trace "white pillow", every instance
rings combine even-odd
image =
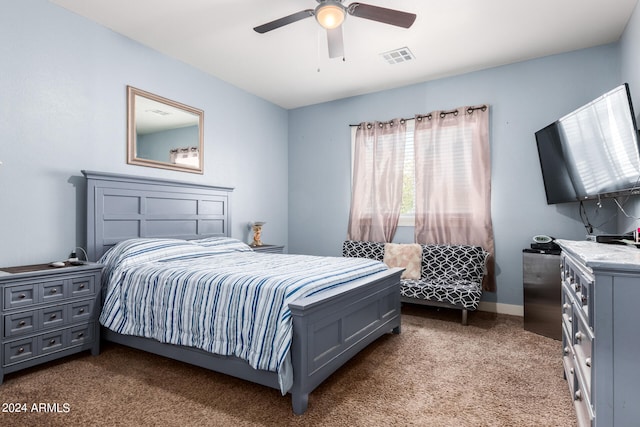
[[[239,252],[252,251],[252,249],[245,243],[237,239],[228,237],[218,236],[214,237],[210,237],[194,240],[190,240],[189,242],[209,249],[210,250],[221,252]]]
[[[405,268],[405,270],[402,274],[401,279],[419,280],[421,276],[422,252],[422,248],[420,244],[403,244],[385,243],[383,262],[390,268],[397,267]]]

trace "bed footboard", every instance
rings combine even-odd
[[[399,333],[401,329],[400,298],[399,282],[402,269],[392,269],[357,281],[351,285],[298,300],[289,304],[293,318],[293,340],[291,353],[294,375],[294,383],[291,391],[293,411],[297,414],[303,414],[307,409],[309,393],[345,363],[372,342],[388,332]]]

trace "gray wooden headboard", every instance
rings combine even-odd
[[[167,180],[89,171],[82,170],[87,182],[87,254],[90,261],[97,261],[110,247],[123,240],[138,237],[155,237],[193,239],[214,236],[230,236],[231,224],[230,203],[232,188],[212,186]]]

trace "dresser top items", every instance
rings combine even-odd
[[[613,268],[626,270],[640,272],[640,249],[630,245],[610,244],[587,241],[580,241],[560,240],[555,241],[561,248],[561,249],[570,253],[581,261],[587,266],[593,269],[602,269]]]

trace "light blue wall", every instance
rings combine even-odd
[[[267,221],[263,234],[264,242],[287,243],[287,183],[287,111],[191,67],[148,48],[44,0],[2,1],[0,5],[0,159],[4,164],[0,167],[0,266],[41,263],[66,258],[73,247],[85,245],[85,188],[81,173],[83,169],[180,180],[208,184],[234,187],[232,236],[248,240],[248,222],[258,220]],[[126,165],[126,88],[127,84],[204,110],[205,171],[203,175]]]
[[[608,45],[534,60],[392,90],[291,110],[289,116],[289,247],[292,252],[338,256],[347,230],[350,197],[350,125],[363,121],[386,120],[396,117],[412,117],[416,114],[468,105],[490,104],[490,120],[492,172],[492,209],[495,238],[497,274],[497,293],[485,293],[483,300],[509,304],[522,305],[522,248],[529,247],[532,235],[543,234],[569,239],[584,239],[586,232],[581,222],[577,203],[549,206],[546,202],[534,135],[535,131],[619,84],[620,68],[618,45]],[[592,224],[601,225],[614,211],[610,202],[606,202],[596,212],[594,204],[587,205]],[[400,228],[395,241],[413,242],[413,228]],[[612,232],[616,229],[615,218],[599,229]]]

